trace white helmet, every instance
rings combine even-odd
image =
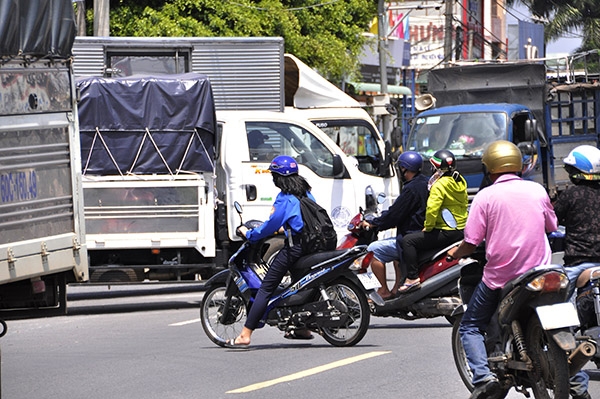
[[[566,169],[572,179],[585,180],[600,180],[600,149],[590,145],[582,145],[573,149],[563,161]]]

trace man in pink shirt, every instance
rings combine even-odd
[[[485,331],[497,307],[501,288],[508,282],[530,269],[539,265],[551,263],[551,251],[546,233],[557,230],[557,218],[545,189],[540,184],[522,179],[518,175],[522,169],[522,154],[515,144],[507,141],[498,141],[491,144],[486,150],[481,161],[493,184],[479,192],[472,202],[464,233],[464,241],[458,246],[448,251],[448,256],[458,258],[469,255],[485,240],[487,262],[484,268],[482,280],[477,287],[469,303],[460,325],[459,331],[467,359],[473,374],[473,383],[475,387],[470,399],[495,398],[501,390],[497,377],[489,370],[485,342]]]

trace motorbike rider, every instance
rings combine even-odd
[[[463,231],[467,217],[468,196],[467,191],[467,184],[465,180],[456,169],[456,159],[452,152],[444,149],[438,151],[429,159],[434,172],[428,183],[429,195],[427,200],[425,222],[422,230],[406,235],[402,242],[403,257],[402,264],[403,269],[407,271],[407,277],[403,285],[398,289],[398,293],[408,293],[420,287],[418,256],[418,250],[429,249],[447,246],[463,239]],[[448,226],[442,217],[442,209],[448,209],[453,215],[457,223],[456,228]]]
[[[570,282],[570,295],[577,288],[583,291],[587,288],[585,284],[589,282],[589,269],[596,266],[600,266],[600,209],[598,205],[600,201],[600,149],[589,145],[582,145],[573,149],[563,161],[571,181],[574,185],[566,188],[554,203],[554,210],[561,225],[565,226],[566,231],[564,249],[564,266]],[[590,398],[587,390],[589,379],[587,373],[580,371],[571,380],[571,393],[574,398]],[[586,319],[595,321],[595,314],[583,314],[579,308],[582,325]]]
[[[470,254],[485,240],[487,262],[484,267],[482,280],[477,286],[469,302],[459,327],[459,332],[469,366],[473,373],[473,383],[475,387],[470,398],[494,398],[500,393],[501,388],[497,378],[489,369],[485,343],[485,332],[499,302],[501,290],[506,284],[535,266],[550,263],[552,254],[546,233],[557,230],[557,219],[548,195],[544,187],[537,183],[524,180],[519,176],[522,169],[522,154],[516,145],[508,141],[500,140],[489,145],[482,158],[485,174],[489,175],[492,185],[479,191],[471,205],[464,233],[464,239],[460,245],[449,250],[447,255],[453,258],[460,258]]]
[[[386,279],[385,263],[402,259],[402,250],[401,245],[402,237],[408,233],[421,230],[424,222],[426,204],[428,193],[427,186],[428,178],[421,174],[423,159],[419,153],[412,151],[406,151],[399,155],[397,162],[400,176],[403,184],[401,193],[390,207],[378,217],[369,222],[365,221],[361,222],[360,228],[370,228],[374,227],[381,231],[396,227],[397,236],[375,241],[368,246],[367,250],[374,253],[370,266],[374,274],[381,284],[378,293],[385,300],[395,297],[403,275],[398,268],[397,262],[394,262],[396,278],[394,286],[390,292]]]
[[[269,167],[275,186],[281,190],[272,206],[270,217],[259,227],[252,229],[248,229],[244,226],[238,227],[237,232],[253,243],[271,235],[283,228],[286,235],[284,247],[280,250],[271,264],[263,280],[250,309],[244,326],[238,337],[227,342],[226,347],[233,348],[247,348],[250,343],[252,333],[258,326],[266,310],[270,298],[290,268],[304,254],[300,244],[299,235],[303,227],[303,222],[300,207],[299,196],[307,196],[314,201],[314,197],[310,194],[311,186],[303,177],[298,174],[298,166],[295,159],[286,155],[280,155],[273,159]],[[284,337],[292,339],[309,339],[314,338],[309,330],[295,330],[287,333]]]

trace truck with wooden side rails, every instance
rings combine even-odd
[[[72,2],[67,0],[27,1],[0,0],[0,99],[0,318],[12,318],[40,313],[45,315],[66,313],[66,283],[87,281],[89,277],[83,206],[76,93],[72,67],[72,49],[76,28]]]
[[[422,111],[413,118],[410,134],[405,137],[404,148],[417,151],[427,158],[431,157],[437,150],[445,148],[451,150],[457,158],[458,168],[467,180],[469,194],[476,194],[483,180],[481,158],[487,145],[496,140],[507,140],[513,142],[521,149],[524,159],[523,176],[543,184],[552,197],[571,184],[561,162],[575,146],[586,144],[598,147],[600,136],[600,87],[597,74],[584,74],[578,77],[553,72],[541,61],[481,64],[448,67],[433,70],[428,73],[427,93],[415,99],[415,107]]]

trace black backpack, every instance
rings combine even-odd
[[[334,229],[333,224],[326,210],[305,195],[299,198],[301,211],[304,226],[300,234],[301,243],[303,251],[306,254],[337,249],[337,234]]]

